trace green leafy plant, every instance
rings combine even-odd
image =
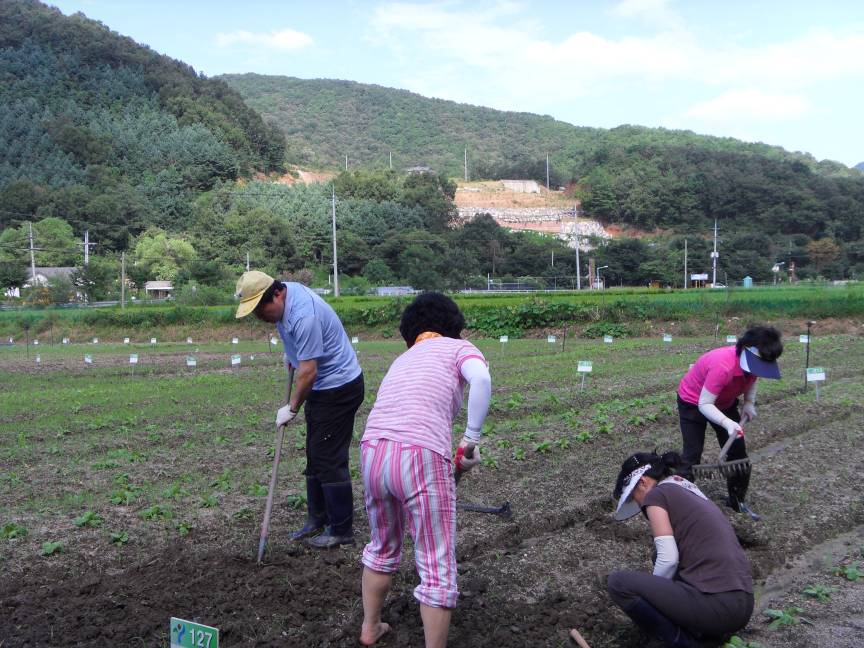
[[[232,477],[230,469],[226,468],[211,484],[211,487],[215,488],[219,490],[226,491],[231,488],[231,479]]]
[[[762,645],[758,642],[747,642],[743,639],[737,635],[733,635],[729,640],[729,641],[723,644],[722,648],[762,648]]]
[[[515,448],[513,452],[513,459],[521,461],[525,459],[525,450],[522,448]]]
[[[569,437],[566,436],[559,438],[556,444],[560,449],[565,450],[570,447],[570,441]]]
[[[0,538],[5,539],[16,539],[25,537],[28,533],[25,527],[14,522],[10,522],[3,525],[0,529]]]
[[[175,524],[175,528],[178,532],[180,536],[184,536],[188,535],[190,531],[194,528],[192,523],[188,521],[182,520],[184,521],[179,521]]]
[[[163,497],[177,500],[181,499],[189,494],[178,482],[173,482],[168,488],[163,491]]]
[[[146,520],[160,519],[168,519],[172,517],[172,513],[170,509],[157,504],[149,507],[140,512],[139,516]]]
[[[199,504],[199,508],[212,508],[218,506],[218,499],[215,495],[211,494],[206,494],[201,497]]]
[[[524,395],[516,393],[510,397],[506,403],[506,407],[509,409],[515,409],[522,405],[524,401]]]
[[[634,415],[627,419],[627,422],[632,425],[641,426],[645,425],[645,420],[642,416]]]
[[[543,441],[534,446],[534,451],[541,454],[549,452],[552,446],[552,442],[547,440],[548,441]]]
[[[289,507],[295,509],[299,509],[303,507],[307,504],[307,498],[305,494],[296,494],[294,495],[290,495],[286,498],[286,502]]]
[[[244,507],[232,513],[235,520],[245,520],[253,518],[255,514],[253,510],[247,507]]]
[[[504,449],[513,447],[513,443],[510,439],[502,438],[497,440],[497,444],[499,448]]]
[[[40,554],[44,556],[49,556],[53,555],[57,553],[62,553],[63,549],[63,543],[60,541],[48,541],[43,543],[42,548]]]
[[[248,494],[254,497],[260,497],[268,495],[268,488],[260,484],[254,484],[249,487]]]
[[[808,596],[816,599],[821,602],[826,602],[830,600],[830,594],[837,591],[836,588],[820,585],[810,585],[803,590],[803,593]]]
[[[497,469],[499,465],[497,458],[490,453],[485,453],[481,461],[482,465],[486,467]]]
[[[122,531],[117,532],[112,532],[110,535],[110,542],[115,545],[122,546],[129,542],[129,536],[128,532]]]
[[[86,526],[95,527],[100,526],[103,522],[103,518],[91,511],[87,511],[79,517],[75,518],[74,523],[77,527],[82,527]]]
[[[579,432],[576,436],[575,439],[580,442],[584,442],[589,440],[593,437],[592,436],[589,431],[581,431],[583,432]]]
[[[790,607],[783,610],[775,609],[767,609],[762,612],[771,620],[768,627],[771,629],[776,629],[780,627],[797,625],[802,622],[799,616],[803,609],[796,607]]]
[[[857,581],[864,577],[864,572],[859,568],[859,563],[856,562],[851,564],[840,567],[836,569],[835,574],[843,577],[850,581]]]
[[[535,440],[537,435],[535,432],[527,431],[518,436],[518,440],[525,442],[530,442]]]

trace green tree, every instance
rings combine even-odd
[[[381,258],[373,258],[363,267],[363,274],[372,285],[380,286],[383,285],[391,285],[396,280],[389,266]]]
[[[176,279],[181,269],[189,265],[196,256],[195,248],[183,238],[173,237],[158,229],[151,229],[140,236],[135,245],[133,259],[134,265],[145,269],[154,279],[172,281]]]
[[[27,265],[19,261],[0,261],[0,293],[10,288],[21,288],[28,279],[29,273]],[[0,294],[1,299],[3,294]]]

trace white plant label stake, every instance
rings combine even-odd
[[[92,361],[92,357],[90,354],[86,354],[84,357],[84,363],[92,365],[93,359]]]
[[[152,345],[155,347],[157,343],[157,338],[153,337],[150,340],[151,345]]]
[[[98,337],[94,337],[92,341],[92,342],[94,345],[99,343],[99,341]]]
[[[191,356],[187,356],[186,359],[186,366],[189,368],[195,368],[197,365],[197,361],[195,357]]]
[[[129,337],[125,337],[123,341],[123,343],[127,345],[130,344],[130,339]]]
[[[585,361],[579,360],[577,366],[577,372],[582,374],[581,389],[579,390],[584,391],[585,381],[586,374],[593,372],[593,366],[592,361]]]
[[[806,376],[807,382],[811,382],[815,383],[816,397],[817,403],[819,400],[819,382],[826,381],[826,376],[824,368],[820,367],[812,367],[806,369]]]
[[[736,344],[737,342],[737,337],[734,335],[727,335],[726,340],[727,344]]]
[[[35,360],[37,365],[41,365],[41,355],[39,354],[37,354]]]
[[[191,337],[187,337],[186,341],[189,345],[193,344],[193,341]]]
[[[134,375],[135,368],[138,363],[138,354],[130,354],[129,359],[130,369],[130,373],[133,377]]]
[[[38,339],[34,339],[33,344],[34,346],[38,346],[39,345],[39,341]]]
[[[663,342],[666,343],[671,343],[672,341],[672,335],[670,334],[664,334],[663,337]]]
[[[603,340],[604,343],[609,344],[613,344],[614,340],[613,336],[609,335],[604,335]]]
[[[551,344],[555,344],[557,340],[555,335],[548,335],[547,340],[548,343]]]
[[[239,344],[239,340],[237,337],[233,337],[231,341],[232,345],[237,345]]]
[[[357,345],[359,342],[359,337],[357,336],[352,336],[351,341],[352,345]]]
[[[809,335],[804,334],[799,336],[799,342],[802,344],[809,344]]]
[[[231,356],[231,367],[238,366],[241,364],[241,355],[237,354]]]
[[[69,344],[69,338],[65,338],[65,336],[62,340],[62,344],[67,345]]]

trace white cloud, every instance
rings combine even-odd
[[[267,33],[239,30],[228,33],[219,33],[216,37],[216,42],[219,47],[229,47],[235,45],[249,45],[278,50],[297,50],[312,44],[313,39],[306,34],[292,29],[284,29]]]
[[[614,16],[627,19],[637,20],[663,28],[680,28],[683,24],[679,15],[670,8],[668,0],[624,0],[611,9],[610,13]]]
[[[795,119],[808,115],[812,109],[810,101],[802,95],[770,93],[757,89],[749,88],[730,90],[712,99],[694,104],[684,112],[683,117],[712,123],[761,120],[784,120]]]

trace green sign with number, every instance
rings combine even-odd
[[[170,644],[171,648],[218,648],[219,638],[219,629],[172,617],[170,621]]]

